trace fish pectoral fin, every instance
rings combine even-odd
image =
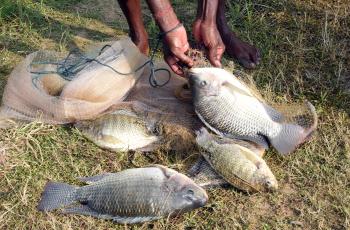
[[[124,115],[133,117],[137,118],[138,117],[137,114],[132,111],[120,109],[121,110],[116,110],[110,113],[110,114],[117,115]]]
[[[156,141],[155,143],[152,143],[148,145],[137,149],[138,151],[145,152],[151,152],[158,148],[160,146],[159,142]]]
[[[238,136],[226,135],[231,138],[235,138],[241,140],[246,140],[252,142],[256,144],[261,148],[267,149],[269,148],[269,144],[268,140],[264,136],[258,134],[251,136]]]
[[[92,184],[97,182],[103,179],[112,175],[116,175],[116,173],[104,173],[106,174],[95,175],[97,176],[85,177],[80,177],[76,178],[79,179],[79,180],[88,184]]]
[[[227,88],[231,93],[239,93],[246,96],[253,97],[255,96],[247,89],[243,87],[243,86],[242,84],[242,88],[228,81],[227,81],[225,82],[224,82],[222,86]]]
[[[165,166],[158,164],[151,164],[146,166],[147,167],[155,167],[160,169],[163,173],[166,178],[169,179],[175,174],[176,176],[177,172],[177,171],[174,170]]]
[[[100,140],[104,142],[108,142],[107,143],[118,145],[116,144],[126,144],[119,139],[111,135],[103,134],[102,133]]]
[[[255,153],[249,149],[245,147],[241,146],[237,146],[239,147],[240,154],[244,155],[246,158],[247,159],[256,165],[260,163],[262,159],[259,157],[257,153]]]
[[[279,122],[279,123],[283,122],[284,118],[283,114],[276,109],[264,103],[262,103],[262,104],[264,108],[264,109],[268,115],[271,119],[272,120],[275,122]]]

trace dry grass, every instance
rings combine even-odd
[[[258,46],[262,52],[263,61],[258,69],[250,72],[263,95],[277,102],[283,102],[308,98],[316,107],[320,119],[318,131],[312,140],[290,156],[282,157],[271,151],[267,153],[266,160],[279,181],[280,189],[277,193],[248,195],[232,189],[209,190],[210,201],[205,207],[172,220],[162,220],[132,227],[136,229],[233,229],[350,229],[350,223],[350,68],[350,6],[347,0],[334,1],[318,0],[309,1],[293,0],[288,1],[240,0],[231,2],[229,19],[231,24],[242,37]],[[185,165],[194,159],[193,153],[174,154],[166,152],[158,152],[154,154],[119,154],[102,150],[85,140],[74,129],[34,123],[0,131],[0,229],[120,229],[128,227],[89,217],[40,213],[35,208],[46,180],[52,180],[76,183],[76,177],[96,174],[106,171],[112,172],[127,168],[155,163],[165,164],[181,171],[185,170]],[[5,0],[0,6],[0,93],[2,94],[7,74],[27,54],[41,48],[60,50],[65,50],[91,42],[105,40],[126,32],[125,20],[120,20],[120,14],[114,14],[118,9],[113,0],[77,0],[43,1],[25,0],[19,1]],[[185,15],[185,22],[189,27],[194,10],[194,4],[183,4],[188,1],[173,1],[181,16]],[[146,14],[147,26],[153,37],[156,33],[156,27]],[[227,59],[226,64],[233,64]]]

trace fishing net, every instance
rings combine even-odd
[[[143,72],[143,68],[138,68],[148,60],[129,39],[123,39],[110,45],[100,44],[85,53],[73,52],[68,55],[47,51],[39,51],[29,55],[14,69],[9,78],[4,91],[1,112],[1,117],[6,118],[12,118],[29,121],[38,120],[49,123],[68,123],[80,120],[93,118],[104,111],[112,105],[123,100],[140,77]]]

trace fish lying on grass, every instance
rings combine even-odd
[[[214,132],[223,136],[238,138],[252,141],[268,148],[269,142],[279,153],[286,154],[292,152],[310,136],[316,128],[317,124],[317,118],[314,107],[308,102],[308,106],[313,115],[313,123],[309,128],[305,128],[297,124],[287,123],[283,122],[283,115],[260,100],[243,84],[233,75],[223,69],[215,68],[194,68],[189,70],[190,83],[192,90],[194,107],[196,113],[203,123]]]
[[[106,114],[94,120],[86,121],[82,121],[75,124],[75,127],[79,129],[86,138],[103,148],[115,151],[141,150],[150,151],[157,147],[156,143],[161,139],[159,135],[161,128],[155,120],[149,119],[147,121],[141,116],[128,109],[120,109],[110,113]]]
[[[248,192],[267,191],[272,191],[277,190],[278,186],[277,180],[263,159],[256,153],[247,148],[237,144],[234,140],[211,135],[204,127],[201,130],[197,132],[197,136],[196,141],[202,151],[201,153],[205,159],[216,173],[220,175],[223,179],[235,187]],[[215,184],[222,185],[220,184],[225,184],[207,165],[200,162],[196,169],[192,169],[192,171],[205,171],[203,175],[207,174],[208,185]],[[197,178],[200,180],[206,178]],[[196,180],[197,184],[201,182]]]
[[[63,213],[77,214],[94,216],[98,218],[109,219],[119,223],[126,223],[131,224],[154,220],[169,216],[173,216],[181,214],[203,206],[207,203],[208,197],[204,189],[195,184],[191,179],[186,176],[171,169],[159,165],[154,167],[131,169],[126,170],[116,173],[111,173],[80,179],[91,184],[81,187],[74,186],[62,183],[51,182],[47,183],[37,210],[44,211],[51,211],[57,209],[61,209]]]

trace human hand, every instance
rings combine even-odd
[[[225,46],[215,23],[206,23],[200,20],[196,20],[193,26],[193,34],[195,39],[197,43],[202,43],[206,47],[207,51],[208,58],[211,64],[216,67],[221,67],[221,59],[225,50]]]
[[[179,65],[184,64],[188,66],[188,67],[192,67],[193,65],[193,60],[185,54],[189,49],[189,45],[185,28],[182,26],[174,30],[165,34],[163,42],[164,42],[164,58],[167,63],[174,72],[179,75],[183,76],[185,74],[184,73],[181,66]]]

